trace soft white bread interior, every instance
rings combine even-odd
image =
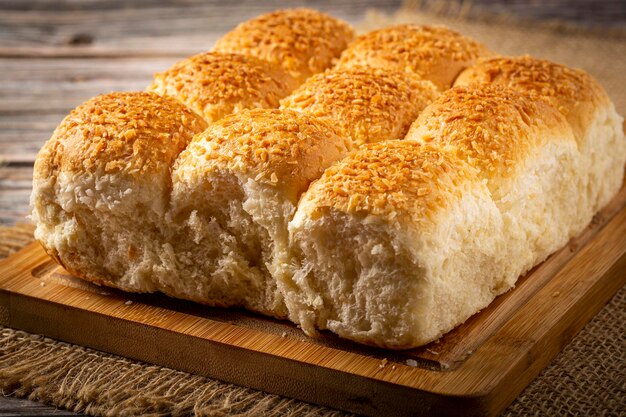
[[[585,190],[580,175],[581,159],[572,130],[564,118],[554,107],[502,86],[470,86],[454,88],[445,92],[417,118],[405,139],[454,150],[457,156],[479,169],[503,218],[507,245],[502,253],[510,260],[502,271],[504,279],[500,292],[513,286],[518,277],[561,247],[579,230],[581,224],[589,221],[578,208],[585,201],[579,197]]]
[[[314,334],[316,328],[330,330],[343,337],[363,343],[389,348],[409,348],[434,340],[485,306],[502,290],[503,230],[502,218],[477,170],[448,150],[410,141],[387,141],[368,145],[330,168],[304,195],[289,227],[292,258],[282,278],[290,318],[309,334]]]
[[[206,52],[188,58],[177,63],[166,71],[155,74],[153,81],[147,90],[161,95],[165,95],[178,100],[193,110],[209,123],[216,121],[227,115],[249,108],[277,108],[280,99],[288,95],[297,85],[296,81],[278,65],[250,56],[226,53]]]
[[[617,192],[623,183],[624,167],[626,160],[626,142],[622,125],[623,119],[616,111],[614,105],[601,85],[586,72],[548,61],[526,56],[508,58],[502,57],[482,60],[477,64],[464,71],[455,81],[455,85],[482,84],[491,84],[504,85],[531,96],[535,99],[542,99],[554,106],[564,115],[574,132],[582,158],[582,166],[579,175],[586,182],[586,186],[580,190],[582,196],[588,198],[587,202],[581,202],[578,210],[586,210],[587,223],[593,214],[606,205]]]
[[[312,75],[323,71],[333,65],[341,53],[353,39],[354,32],[350,25],[341,20],[312,9],[300,8],[279,10],[261,15],[240,24],[217,41],[213,51],[235,53],[258,57],[281,66],[299,82],[303,82]]]
[[[170,217],[175,268],[179,273],[168,280],[168,285],[184,297],[219,305],[240,305],[249,309],[280,317],[287,316],[282,297],[271,274],[276,264],[282,261],[287,243],[287,225],[293,214],[301,193],[334,162],[342,158],[348,151],[348,142],[325,123],[304,114],[290,110],[255,109],[244,111],[221,119],[195,138],[180,156],[173,171],[173,188]]]
[[[473,64],[478,58],[490,55],[488,49],[483,45],[473,40],[443,26],[398,25],[366,33],[360,36],[343,52],[337,64],[337,68],[347,68],[357,66],[364,66],[396,71],[411,72],[417,74],[420,78],[431,81],[442,91],[451,87],[455,79],[461,70]]]
[[[369,143],[392,139],[400,139],[404,137],[412,123],[423,109],[434,100],[439,93],[433,83],[422,80],[414,74],[363,67],[343,70],[332,70],[312,76],[292,94],[281,101],[281,107],[297,110],[324,120],[338,128],[343,135],[351,139],[354,147]]]
[[[36,225],[35,236],[51,256],[76,276],[125,290],[147,292],[158,290],[154,277],[162,273],[164,248],[162,236],[171,188],[170,169],[178,155],[187,145],[195,134],[203,130],[207,125],[202,119],[173,99],[161,97],[154,93],[113,93],[95,97],[72,111],[61,123],[39,153],[34,166],[33,192],[31,196],[32,218]]]

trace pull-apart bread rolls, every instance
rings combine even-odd
[[[262,15],[242,23],[218,40],[215,45],[214,51],[236,53],[254,56],[271,62],[281,66],[287,71],[300,83],[304,82],[309,76],[323,71],[333,65],[341,53],[353,39],[354,32],[350,25],[340,20],[314,10],[301,8],[280,10]]]
[[[626,142],[622,125],[623,119],[616,111],[614,105],[601,85],[588,74],[581,70],[569,68],[559,64],[526,56],[510,58],[496,58],[484,60],[464,71],[456,80],[455,85],[466,85],[474,83],[504,85],[531,96],[535,99],[542,99],[554,106],[564,115],[574,132],[582,158],[582,166],[578,176],[584,179],[585,185],[580,190],[581,196],[588,200],[580,203],[578,209],[586,212],[585,225],[594,213],[606,205],[622,185],[626,158]]]
[[[36,225],[35,236],[51,256],[76,276],[129,291],[150,292],[158,289],[158,278],[164,271],[162,267],[163,244],[162,233],[167,223],[165,218],[172,186],[170,172],[175,159],[191,140],[194,134],[201,132],[207,125],[202,119],[173,99],[161,97],[152,93],[113,93],[95,97],[72,111],[59,125],[51,138],[40,151],[35,163],[31,201],[33,221]]]
[[[103,94],[72,110],[36,157],[31,203],[36,236],[48,253],[71,273],[86,280],[133,292],[155,292],[216,306],[236,306],[295,322],[310,336],[322,329],[361,343],[396,349],[416,347],[437,339],[514,286],[518,277],[556,251],[588,224],[593,214],[612,198],[622,183],[626,149],[620,118],[602,87],[586,73],[532,58],[490,58],[487,48],[444,27],[401,25],[364,34],[351,44],[354,31],[344,22],[310,9],[293,9],[265,14],[241,24],[218,41],[214,51],[195,55],[158,74],[146,92]]]
[[[293,214],[301,193],[334,162],[342,158],[348,151],[346,140],[338,135],[333,128],[321,121],[291,110],[260,110],[240,111],[213,124],[204,132],[196,137],[180,157],[173,171],[172,224],[179,227],[174,233],[174,253],[178,254],[175,261],[183,279],[180,285],[189,298],[201,293],[204,301],[219,305],[241,305],[247,308],[280,317],[286,315],[281,295],[271,274],[277,263],[283,262],[287,239],[287,225]]]
[[[392,71],[386,71],[364,67],[341,70],[333,70],[312,76],[292,94],[281,101],[281,108],[290,108],[323,119],[339,129],[344,136],[349,137],[355,147],[368,143],[391,139],[399,139],[404,137],[412,123],[423,109],[434,100],[439,93],[432,82],[420,80],[416,75]]]
[[[475,41],[445,27],[439,26],[399,25],[367,33],[357,38],[341,55],[337,68],[347,68],[357,66],[364,66],[396,71],[411,72],[417,74],[420,78],[431,81],[442,91],[451,87],[455,79],[463,69],[473,64],[479,58],[490,54],[486,47]]]
[[[277,108],[281,99],[289,94],[297,85],[295,80],[279,66],[254,57],[235,54],[208,52],[190,57],[177,63],[165,72],[157,73],[147,90],[162,95],[171,97],[180,101],[202,117],[209,123],[216,121],[227,115],[249,108]]]
[[[435,339],[492,301],[502,274],[501,236],[503,229],[502,219],[478,171],[452,152],[412,141],[387,141],[368,145],[330,168],[304,195],[293,220],[289,225],[293,262],[284,277],[285,299],[290,311],[290,319],[300,324],[305,333],[314,334],[315,328],[328,329],[345,338],[389,348],[409,348]]]

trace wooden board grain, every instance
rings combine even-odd
[[[371,415],[495,415],[504,409],[517,395],[626,281],[626,191],[625,187],[583,233],[520,280],[516,288],[495,300],[490,306],[438,341],[422,348],[398,352],[359,346],[327,334],[319,339],[307,338],[293,325],[240,311],[214,309],[157,295],[134,295],[96,286],[74,278],[50,260],[37,243],[0,262],[0,324],[113,353],[344,410]]]

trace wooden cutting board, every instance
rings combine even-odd
[[[325,333],[319,340],[305,337],[294,325],[235,310],[215,309],[158,295],[136,295],[96,286],[74,278],[52,261],[36,242],[0,263],[0,324],[120,355],[340,409],[374,416],[495,415],[502,411],[520,392],[626,282],[626,185],[583,233],[521,279],[515,289],[497,298],[491,305],[439,340],[422,348],[399,352],[360,346]]]

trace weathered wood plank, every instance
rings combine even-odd
[[[79,415],[74,413],[31,401],[8,397],[0,397],[0,417],[7,417],[30,416],[34,417],[43,416],[68,417]]]
[[[14,59],[0,58],[0,139],[0,159],[9,162],[33,162],[39,148],[50,136],[53,130],[70,110],[95,95],[112,91],[143,90],[150,82],[154,73],[167,68],[181,57],[143,59],[135,58],[101,59]]]
[[[197,51],[210,49],[217,38],[244,20],[264,12],[283,7],[311,6],[311,3],[302,0],[286,3],[277,0],[258,2],[253,1],[233,2],[212,1],[208,2],[194,0],[182,3],[174,1],[137,3],[128,3],[119,1],[101,2],[94,1],[77,4],[72,2],[60,2],[58,7],[51,7],[45,2],[28,2],[29,6],[25,7],[22,2],[0,2],[0,38],[2,42],[1,54],[6,56],[34,53],[39,49],[51,55],[55,53],[68,54],[75,48],[82,54],[115,53],[115,51],[131,54],[140,53],[188,54]],[[335,2],[329,1],[316,1],[313,7],[353,22],[362,18],[367,9],[374,6],[388,10],[396,9],[402,1],[396,0],[373,1],[369,0]],[[51,46],[61,48],[50,50]]]
[[[0,189],[0,224],[11,224],[22,221],[26,221],[26,217],[30,212],[29,202],[30,194],[30,185],[28,188],[12,189]],[[1,187],[5,185],[0,185]]]
[[[0,224],[12,224],[18,221],[25,221],[30,211],[29,202],[32,180],[32,175],[33,171],[32,164],[6,164],[0,166]]]
[[[112,91],[143,90],[151,80],[154,72],[165,69],[179,58],[155,59],[124,58],[110,60],[88,59],[74,60],[0,59],[0,73],[4,75],[0,81],[0,159],[11,162],[22,162],[33,161],[39,147],[49,138],[52,131],[70,110],[95,95]]]
[[[31,184],[33,168],[31,164],[17,164],[2,166],[2,170],[0,172],[0,190],[21,189],[29,188]]]
[[[50,136],[52,132],[30,137],[28,142],[21,142],[9,141],[6,143],[0,143],[0,162],[5,163],[17,163],[22,164],[29,163],[33,163],[38,151],[45,142]],[[21,141],[22,136],[16,135],[16,141]],[[0,171],[4,168],[0,167]]]
[[[150,81],[150,77],[140,81],[130,80],[105,80],[60,84],[56,85],[48,84],[37,84],[31,83],[25,87],[21,84],[0,89],[0,113],[13,114],[21,112],[31,113],[65,113],[95,95],[116,91],[144,90]]]
[[[50,136],[55,127],[60,123],[66,112],[60,112],[48,114],[38,114],[26,112],[11,114],[4,112],[0,112],[0,177],[2,176],[2,172],[5,168],[1,164],[28,163],[32,164],[39,149]]]
[[[107,58],[95,59],[48,59],[26,58],[19,59],[11,58],[0,58],[0,90],[17,84],[15,83],[66,82],[74,82],[120,80],[134,80],[150,78],[154,72],[164,70],[180,59],[188,56],[182,54],[178,57],[156,58],[142,57]]]

